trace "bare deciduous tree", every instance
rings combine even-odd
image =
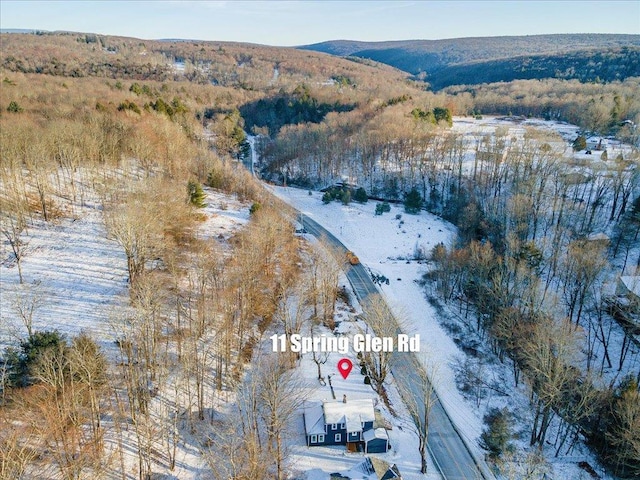
[[[33,323],[34,315],[40,308],[46,304],[48,300],[40,283],[24,284],[20,285],[16,288],[11,290],[12,298],[11,306],[16,315],[20,318],[27,331],[28,336],[33,335]]]
[[[422,364],[427,366],[416,371],[416,376],[409,381],[404,379],[397,382],[400,393],[407,408],[412,421],[411,427],[417,435],[419,440],[419,451],[421,458],[421,473],[427,474],[427,461],[428,453],[427,448],[430,420],[430,413],[437,399],[433,382],[437,381],[438,375],[437,365],[433,363],[430,359],[426,359]]]

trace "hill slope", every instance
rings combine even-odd
[[[416,75],[424,72],[432,86],[436,89],[459,83],[483,83],[504,80],[559,77],[593,80],[597,77],[606,81],[640,75],[640,67],[637,62],[640,55],[640,35],[576,34],[470,38],[438,40],[418,40],[387,42],[362,42],[339,40],[298,47],[302,49],[318,51],[334,55],[366,58],[390,65]],[[593,57],[599,57],[595,63]]]

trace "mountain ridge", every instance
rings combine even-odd
[[[640,35],[622,34],[588,34],[562,34],[488,37],[467,37],[437,40],[402,40],[382,42],[363,42],[351,40],[336,40],[298,47],[299,49],[317,51],[338,56],[364,58],[389,65],[414,75],[425,76],[435,89],[462,83],[485,83],[504,80],[542,78],[575,78],[585,81],[610,81],[640,75],[640,65],[636,62],[640,51]],[[617,71],[604,77],[593,71],[590,55],[604,59],[607,64],[606,70]],[[490,65],[483,69],[492,75],[479,75],[477,66],[482,64]],[[528,68],[531,63],[536,64],[536,69]],[[502,79],[500,67],[506,69]],[[469,68],[469,75],[464,75],[465,68]],[[621,66],[625,68],[610,68],[613,62],[615,67]],[[611,58],[607,60],[608,53],[612,53]],[[571,75],[570,71],[575,71],[577,75]]]

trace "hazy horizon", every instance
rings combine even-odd
[[[552,34],[640,34],[640,2],[632,1],[426,1],[178,1],[42,1],[26,2],[3,0],[0,4],[0,28],[5,29],[81,32],[149,39],[170,39],[238,42],[277,46],[299,46],[334,40],[373,42],[413,40],[442,40],[458,38],[547,35]],[[611,20],[607,21],[606,15],[610,12]]]

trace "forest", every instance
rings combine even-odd
[[[360,187],[339,200],[409,202],[408,214],[430,211],[457,226],[457,240],[427,253],[431,268],[424,278],[424,293],[444,314],[460,318],[461,349],[475,352],[466,368],[467,388],[481,398],[483,387],[472,374],[493,360],[509,367],[514,385],[528,384],[532,424],[527,426],[528,445],[563,455],[584,438],[613,475],[633,479],[640,474],[640,365],[637,299],[613,294],[608,285],[623,277],[637,276],[640,263],[639,77],[592,83],[564,79],[522,80],[480,85],[458,85],[433,93],[428,85],[386,65],[351,60],[300,50],[215,42],[167,42],[71,33],[67,34],[2,34],[0,106],[0,211],[4,268],[17,272],[15,285],[3,285],[3,318],[16,328],[1,338],[6,346],[0,358],[0,478],[127,478],[132,473],[125,451],[135,452],[134,478],[146,479],[160,467],[173,471],[184,443],[190,443],[214,479],[288,478],[283,438],[300,402],[292,373],[296,358],[265,359],[247,376],[265,332],[277,325],[289,334],[300,331],[302,310],[291,311],[291,303],[309,306],[322,324],[330,324],[339,295],[337,267],[294,235],[292,212],[243,167],[250,135],[258,153],[258,171],[263,180],[315,190],[344,181]],[[36,279],[22,273],[33,233],[81,221],[96,214],[101,227],[93,233],[111,241],[122,259],[124,312],[114,316],[102,305],[116,333],[108,347],[86,330],[72,334],[35,327],[44,299]],[[230,195],[249,210],[247,226],[227,236],[203,236],[205,190]],[[590,156],[571,149],[572,140],[525,123],[534,118],[573,123],[582,136],[598,135],[619,146]],[[496,428],[510,428],[497,414],[488,419],[483,444],[497,464],[508,448]],[[460,129],[457,122],[478,121],[491,114],[513,118],[518,128],[499,126],[490,131]],[[222,399],[235,398],[225,415],[218,414]],[[229,435],[240,427],[245,435]]]
[[[513,80],[558,78],[579,80],[583,82],[623,80],[630,76],[638,76],[640,69],[638,62],[638,50],[640,39],[637,35],[585,34],[553,34],[524,36],[464,38],[440,40],[411,40],[384,42],[329,41],[300,48],[353,58],[368,59],[387,64],[426,80],[434,90],[460,84],[479,84],[500,81],[509,82]]]

